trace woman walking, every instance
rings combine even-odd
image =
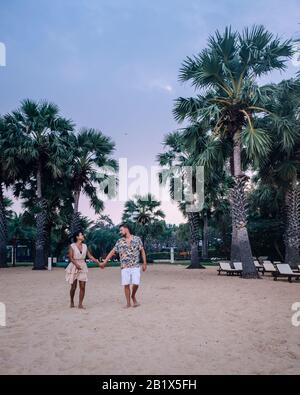
[[[84,235],[80,230],[73,235],[73,242],[69,248],[69,258],[70,262],[66,269],[66,281],[71,285],[70,294],[70,307],[73,308],[75,307],[74,302],[74,298],[77,286],[78,281],[80,290],[79,295],[79,304],[77,308],[84,309],[83,305],[83,301],[85,294],[85,287],[88,280],[87,274],[88,272],[88,268],[85,259],[87,257],[94,262],[100,265],[100,261],[95,258],[92,255],[89,251],[86,244],[83,243],[84,239],[85,239]]]

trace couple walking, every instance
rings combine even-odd
[[[88,269],[85,259],[87,258],[98,264],[101,269],[104,269],[109,260],[116,254],[119,254],[121,266],[121,284],[123,285],[126,299],[126,308],[140,306],[136,299],[136,295],[140,282],[140,253],[143,261],[142,270],[146,271],[147,267],[146,256],[144,248],[141,239],[137,236],[132,235],[129,226],[125,224],[120,224],[119,229],[121,237],[116,243],[114,247],[107,256],[103,262],[93,257],[86,245],[83,243],[84,239],[84,233],[78,232],[73,235],[73,242],[69,248],[69,258],[70,262],[66,270],[66,281],[71,285],[70,294],[71,303],[69,307],[75,307],[74,302],[74,298],[78,282],[79,284],[79,308],[83,310],[83,301],[85,294],[85,287],[88,280],[87,275]]]

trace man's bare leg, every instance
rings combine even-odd
[[[130,296],[130,285],[126,285],[125,284],[124,289],[127,305],[124,307],[127,308],[131,307]]]
[[[74,300],[74,298],[77,286],[77,280],[75,280],[71,286],[70,293],[70,307],[73,308],[75,307]]]
[[[78,308],[80,309],[84,309],[83,305],[83,301],[85,294],[85,286],[87,284],[83,281],[79,281],[80,292],[79,295],[79,303]]]
[[[137,307],[140,306],[140,305],[136,299],[136,297],[135,296],[137,291],[139,287],[139,285],[135,285],[135,283],[132,287],[132,292],[131,296],[133,303],[133,307]]]

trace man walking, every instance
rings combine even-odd
[[[118,253],[120,257],[121,269],[121,282],[124,287],[124,290],[127,303],[125,307],[127,308],[131,307],[131,298],[133,303],[133,307],[138,307],[139,303],[137,302],[136,295],[140,282],[140,253],[141,253],[143,262],[142,269],[145,272],[147,268],[146,256],[144,248],[140,237],[132,235],[127,224],[121,224],[119,227],[119,232],[122,237],[117,242],[106,258],[99,266],[103,269],[108,262],[114,255]],[[132,290],[129,288],[132,283]]]

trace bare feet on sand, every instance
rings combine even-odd
[[[72,302],[71,301],[70,308],[74,308],[75,306],[74,302]]]
[[[137,298],[132,298],[133,302],[133,307],[137,307],[140,306],[140,302],[139,304],[138,301],[135,299]]]
[[[86,309],[83,305],[79,305],[78,308],[81,309],[86,310]]]

